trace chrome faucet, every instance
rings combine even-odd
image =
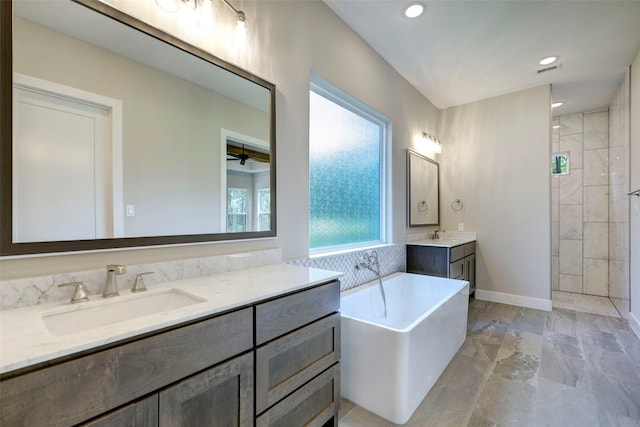
[[[66,283],[58,285],[58,287],[68,287],[73,286],[75,287],[73,295],[69,302],[73,304],[89,300],[86,289],[81,281],[74,282]]]
[[[355,268],[363,267],[375,273],[379,276],[379,261],[377,253],[374,249],[370,251],[365,251],[361,256]]]
[[[119,295],[116,276],[124,274],[126,271],[126,267],[123,265],[107,265],[107,278],[103,294],[104,299],[105,298]]]
[[[433,233],[433,238],[434,240],[439,239],[440,235],[439,237],[440,230],[435,230]]]
[[[356,266],[358,270],[361,266],[371,271],[376,274],[379,283],[379,287],[381,294],[383,302],[384,308],[384,318],[387,318],[387,308],[386,297],[383,284],[381,279],[380,268],[380,263],[378,257],[377,251],[373,250],[363,252]]]

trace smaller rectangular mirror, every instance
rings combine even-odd
[[[407,219],[409,228],[426,226],[439,225],[439,164],[432,160],[408,148],[407,153]]]
[[[561,153],[556,153],[552,154],[551,167],[552,175],[566,175],[570,173],[569,152],[563,152]]]

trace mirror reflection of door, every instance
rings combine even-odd
[[[104,238],[122,236],[122,218],[114,212],[114,191],[118,192],[112,180],[113,166],[119,163],[112,158],[112,109],[92,100],[92,95],[75,93],[72,89],[31,77],[18,75],[14,78],[13,127],[13,242],[30,242]],[[80,100],[79,95],[86,96]]]
[[[223,170],[223,188],[226,199],[222,205],[226,208],[222,215],[222,229],[231,232],[269,231],[271,222],[270,159],[268,142],[223,129],[221,141],[225,150]]]

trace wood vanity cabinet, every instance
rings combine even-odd
[[[137,427],[212,426],[337,426],[339,387],[340,324],[339,319],[339,281],[329,283],[135,340],[17,375],[5,374],[0,383],[0,426],[65,426],[78,425],[96,427],[133,426]]]
[[[149,397],[86,423],[81,423],[82,427],[158,427],[206,426],[211,427],[253,426],[253,353],[248,353],[193,376]]]
[[[339,305],[340,301],[339,281],[335,281],[326,285],[261,304],[256,306],[256,427],[279,426],[284,427],[338,425],[339,393],[340,323]]]
[[[80,426],[87,427],[104,427],[125,426],[158,427],[158,395],[155,394],[138,402],[131,404],[100,417],[91,422],[83,423]]]
[[[407,272],[412,273],[457,279],[469,281],[469,293],[472,294],[475,290],[475,257],[476,241],[456,246],[448,247],[407,244],[406,248],[407,260]]]

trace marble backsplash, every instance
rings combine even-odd
[[[280,248],[259,251],[215,256],[192,259],[171,261],[158,263],[126,266],[126,273],[118,276],[118,286],[121,291],[131,289],[137,273],[150,272],[154,273],[144,277],[145,284],[150,287],[156,284],[232,271],[278,263],[282,262]],[[106,267],[101,269],[12,280],[0,281],[0,310],[4,310],[51,302],[68,300],[72,294],[72,290],[68,288],[58,288],[60,284],[79,281],[83,282],[90,295],[100,295],[103,290],[106,278]]]
[[[356,269],[355,267],[359,259],[365,250],[360,250],[330,255],[320,256],[287,261],[288,264],[298,265],[341,272],[345,274],[340,278],[341,284],[341,292],[372,281],[376,279],[375,274],[366,269]],[[380,263],[380,270],[381,276],[386,276],[396,272],[406,272],[406,246],[403,244],[392,244],[374,248],[377,252]]]
[[[261,251],[222,255],[192,259],[126,266],[126,273],[117,277],[120,292],[127,291],[131,288],[138,273],[154,272],[144,277],[145,284],[150,288],[156,284],[278,263],[282,262],[281,249],[270,249]],[[99,269],[37,277],[0,281],[0,310],[4,310],[45,303],[69,300],[73,290],[67,288],[58,288],[59,284],[82,281],[90,295],[101,295],[106,279],[106,267]],[[354,268],[364,250],[336,254],[286,261],[290,264],[341,272],[345,275],[340,279],[342,291],[367,283],[375,279],[375,274],[368,270]],[[402,244],[391,244],[375,248],[379,255],[381,275],[385,276],[398,272],[406,272],[406,246]]]

